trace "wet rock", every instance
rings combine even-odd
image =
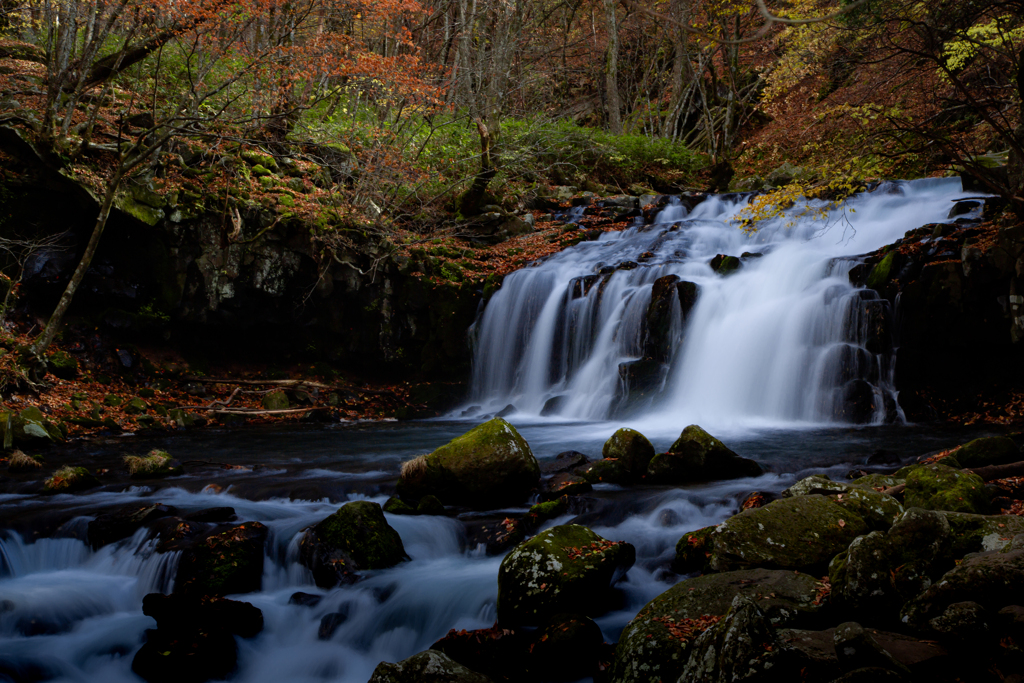
[[[931,464],[914,469],[907,475],[904,499],[906,507],[918,507],[926,509],[971,513],[985,512],[989,504],[989,495],[980,476],[963,472],[941,464]]]
[[[517,546],[504,559],[499,570],[497,607],[499,624],[503,626],[536,625],[562,611],[595,616],[606,611],[611,587],[635,562],[635,548],[628,543],[609,541],[580,525],[563,525],[554,527]]]
[[[394,664],[383,662],[377,666],[373,673],[369,683],[492,683],[492,679],[469,669],[451,659],[443,653],[433,650],[427,650]]]
[[[834,679],[831,683],[905,683],[906,679],[898,673],[891,670],[878,667],[863,667],[846,673]]]
[[[1021,451],[1009,437],[985,437],[970,441],[955,451],[954,456],[962,468],[971,468],[1012,463],[1022,459]]]
[[[556,455],[554,461],[545,461],[542,466],[542,471],[548,474],[554,474],[573,471],[576,468],[590,463],[589,457],[582,453],[570,450],[562,452]]]
[[[233,507],[223,506],[204,509],[191,513],[182,516],[185,520],[202,523],[228,523],[236,520],[237,516]]]
[[[571,473],[561,473],[554,476],[549,480],[545,482],[543,490],[541,493],[541,498],[547,501],[557,499],[565,495],[577,495],[588,492],[592,490],[592,485],[584,478]]]
[[[307,529],[300,542],[299,549],[301,562],[312,571],[315,583],[322,588],[330,588],[340,583],[349,583],[355,580],[357,570],[385,569],[407,559],[400,535],[387,523],[380,505],[369,501],[354,501],[345,504],[336,512],[315,525]]]
[[[860,516],[867,524],[870,529],[883,530],[890,528],[895,520],[904,512],[903,506],[892,496],[866,488],[852,488],[849,492],[836,494],[831,497],[836,503]]]
[[[756,566],[761,567],[796,569],[822,574],[829,561],[868,529],[866,522],[856,513],[841,506],[825,496],[810,495],[777,500],[763,507],[744,511],[730,518],[718,526],[712,537],[714,548],[710,563],[713,570],[720,571]]]
[[[858,477],[849,483],[853,486],[867,488],[874,490],[885,489],[891,488],[905,483],[905,479],[892,475],[888,475],[875,473]]]
[[[14,446],[30,446],[48,442],[64,442],[64,437],[60,430],[49,420],[45,418],[39,408],[32,406],[21,411],[15,415],[11,415],[11,433]]]
[[[676,544],[676,555],[672,564],[673,571],[683,574],[699,572],[704,572],[710,569],[709,561],[712,554],[713,544],[711,537],[717,526],[709,526],[701,529],[684,534]]]
[[[758,476],[764,472],[755,461],[741,457],[697,425],[690,425],[684,429],[679,438],[670,448],[668,452],[655,455],[648,467],[647,475],[650,480],[660,483],[675,483],[739,478],[751,476]]]
[[[100,485],[100,481],[84,467],[78,467],[64,466],[56,471],[53,475],[44,482],[44,490],[48,493],[73,493],[94,488]]]
[[[323,596],[301,592],[294,592],[289,599],[288,604],[293,605],[298,605],[306,607],[314,607],[322,601]]]
[[[575,473],[591,485],[601,483],[625,485],[633,481],[625,467],[617,459],[606,458],[576,469]]]
[[[813,475],[797,482],[782,492],[782,497],[791,497],[817,494],[830,495],[838,493],[847,493],[854,490],[854,485],[850,483],[838,482],[832,481],[827,475]]]
[[[416,515],[416,508],[408,504],[396,497],[391,497],[387,499],[382,507],[383,512],[398,515]]]
[[[264,395],[262,401],[263,408],[267,410],[284,410],[289,408],[290,404],[287,393],[282,390],[275,390]]]
[[[318,640],[330,640],[339,627],[348,620],[348,614],[341,612],[334,612],[326,614],[322,618],[318,630]]]
[[[127,455],[123,459],[131,477],[139,479],[148,478],[159,478],[180,475],[185,471],[181,463],[173,458],[165,451],[154,449],[145,456]]]
[[[404,464],[398,484],[398,493],[404,499],[417,500],[427,494],[436,495],[444,504],[460,504],[486,509],[521,501],[539,484],[540,468],[528,444],[511,425],[501,418],[495,418],[473,429],[431,453]]]
[[[636,478],[643,476],[646,472],[649,464],[655,453],[654,447],[646,437],[636,430],[625,428],[620,428],[606,441],[602,449],[603,458],[617,459],[630,475]]]
[[[968,214],[982,206],[981,202],[974,200],[965,200],[963,201],[958,201],[950,210],[947,217],[949,219]]]
[[[714,257],[709,263],[712,269],[718,274],[723,276],[731,274],[739,270],[742,265],[740,259],[734,256],[719,254]]]
[[[420,499],[416,508],[416,514],[421,515],[439,516],[445,514],[445,510],[444,506],[436,496],[428,495]]]
[[[623,400],[627,406],[651,397],[661,392],[666,377],[670,369],[667,364],[654,360],[638,360],[625,362],[618,364],[618,375],[624,389]]]
[[[129,504],[114,511],[97,516],[94,520],[90,521],[87,528],[87,539],[93,549],[130,537],[140,528],[156,520],[177,514],[177,509],[159,503],[151,505]]]
[[[766,681],[774,679],[779,671],[779,665],[786,654],[779,646],[774,629],[756,604],[742,595],[736,595],[726,616],[721,622],[703,632],[693,643],[692,651],[679,679],[690,683],[735,683],[745,681]]]
[[[562,395],[552,397],[546,400],[540,411],[540,416],[550,416],[559,414],[567,399],[567,396]]]
[[[576,681],[594,675],[598,670],[599,659],[603,648],[603,637],[600,629],[594,621],[583,615],[562,614],[554,616],[533,635],[529,668],[532,680],[563,681]]]
[[[820,681],[830,681],[842,673],[836,655],[834,643],[834,628],[823,631],[814,631],[798,629],[778,629],[777,634],[777,641],[789,651],[788,662],[790,670],[796,670],[800,674],[795,680]]]
[[[185,549],[180,558],[175,581],[175,592],[191,596],[218,596],[259,591],[262,585],[264,549],[269,530],[259,522],[247,522],[223,531],[217,531],[198,538]]]
[[[980,646],[990,633],[995,624],[992,612],[975,602],[966,601],[954,603],[948,606],[941,615],[928,621],[928,625],[931,631],[937,634],[945,642],[961,647]]]
[[[836,654],[840,667],[847,671],[868,667],[874,667],[892,671],[904,676],[910,674],[909,669],[899,662],[888,652],[879,645],[871,635],[859,624],[855,622],[845,622],[836,628],[834,634],[834,641]]]
[[[611,678],[614,683],[649,683],[678,680],[686,663],[694,637],[728,612],[736,596],[741,595],[757,604],[773,626],[795,625],[814,618],[822,608],[816,603],[819,584],[812,576],[790,571],[755,569],[714,574],[683,580],[648,603],[624,629],[616,649]]]
[[[205,598],[177,595],[148,594],[143,601],[143,613],[157,621],[157,629],[147,630],[147,640],[132,660],[132,671],[150,683],[201,683],[205,680],[228,678],[237,666],[237,645],[235,637],[252,638],[263,630],[263,616],[260,610],[247,603],[217,598]]]
[[[492,678],[497,681],[526,679],[527,660],[531,658],[530,647],[533,639],[529,633],[516,629],[494,627],[469,631],[465,630],[457,631],[453,629],[431,646],[431,650],[439,651],[468,669],[479,672]]]
[[[982,515],[948,512],[939,512],[949,524],[951,534],[948,558],[960,559],[969,553],[1013,549],[1013,538],[1024,531],[1024,518],[1014,515]]]

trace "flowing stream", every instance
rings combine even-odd
[[[769,472],[762,477],[682,487],[596,487],[577,520],[609,539],[630,541],[637,548],[637,562],[620,583],[621,608],[596,619],[609,643],[644,604],[680,578],[668,570],[676,542],[684,532],[719,522],[736,511],[739,500],[752,490],[779,491],[801,476],[823,472],[839,478],[882,450],[889,460],[906,460],[980,435],[962,430],[906,425],[845,426],[821,424],[834,416],[834,396],[850,381],[868,382],[872,392],[892,392],[884,373],[891,350],[871,351],[850,317],[858,301],[870,301],[847,284],[848,257],[879,246],[926,222],[943,221],[961,187],[953,180],[896,185],[856,200],[854,213],[831,217],[828,231],[819,223],[787,228],[782,220],[749,238],[726,222],[744,204],[742,199],[709,198],[689,213],[681,203],[667,206],[654,226],[640,226],[584,244],[508,277],[477,323],[478,346],[473,404],[481,415],[515,404],[511,419],[543,464],[569,448],[600,458],[601,444],[620,426],[637,427],[662,451],[692,422],[699,422],[741,455],[758,460]],[[76,444],[57,458],[93,469],[123,470],[120,455],[164,447],[179,459],[246,465],[244,470],[201,469],[142,487],[112,474],[101,488],[79,495],[40,495],[38,475],[0,479],[0,681],[137,682],[130,662],[155,622],[141,613],[144,594],[173,591],[178,553],[159,553],[146,532],[94,551],[84,541],[88,523],[95,515],[130,502],[164,503],[186,513],[230,505],[240,521],[258,520],[270,529],[261,591],[234,597],[261,608],[267,627],[258,637],[240,641],[238,681],[366,683],[379,661],[398,661],[430,646],[450,629],[486,628],[494,624],[499,557],[489,557],[471,540],[474,523],[526,511],[526,507],[442,517],[388,516],[412,559],[391,569],[367,573],[357,584],[321,591],[296,558],[301,532],[349,500],[368,499],[383,503],[392,492],[401,462],[438,447],[478,422],[473,420],[229,431],[209,430]],[[668,336],[673,345],[657,390],[632,403],[618,366],[640,359],[642,323],[654,282],[668,274],[696,283],[701,291],[692,311],[669,317]],[[718,253],[760,252],[727,278],[714,274],[706,262]],[[857,349],[853,375],[836,372],[829,355],[846,346]],[[349,617],[328,640],[317,638],[321,617],[340,610]],[[316,607],[288,604],[296,590],[324,596]],[[538,416],[554,396],[564,396],[547,417]],[[629,260],[639,265],[630,270],[602,268]]]

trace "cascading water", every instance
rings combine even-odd
[[[879,423],[900,420],[892,382],[893,360],[888,305],[871,291],[852,287],[847,273],[857,263],[856,256],[886,245],[923,224],[947,221],[952,202],[965,196],[958,178],[883,184],[820,216],[824,201],[801,204],[759,226],[750,236],[737,228],[737,218],[750,196],[711,196],[691,209],[678,198],[664,208],[650,225],[637,225],[576,246],[508,276],[476,322],[471,402],[486,411],[597,420],[641,411],[648,419],[716,426],[842,421]],[[714,269],[718,255],[737,257]],[[723,275],[736,262],[740,268]]]

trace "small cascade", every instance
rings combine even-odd
[[[958,178],[884,184],[832,210],[818,200],[799,204],[748,235],[737,227],[737,217],[751,195],[671,198],[649,225],[637,225],[580,244],[509,275],[476,321],[471,402],[486,412],[600,421],[629,415],[705,424],[880,423],[902,420],[893,385],[892,310],[872,291],[851,286],[848,275],[859,255],[876,249],[927,223],[946,222],[952,201],[964,196]]]

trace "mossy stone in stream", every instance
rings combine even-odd
[[[701,572],[710,569],[709,562],[713,547],[712,535],[717,526],[710,526],[683,534],[676,545],[676,556],[672,564],[673,571],[682,574]]]
[[[447,655],[435,650],[427,650],[396,663],[382,662],[376,667],[368,683],[493,683],[492,679],[465,667],[451,659]]]
[[[503,626],[538,625],[559,613],[574,613],[595,616],[607,610],[611,586],[635,563],[635,548],[627,543],[606,540],[582,525],[560,525],[547,530],[515,547],[503,560],[499,569],[497,608],[499,624]]]
[[[328,589],[339,583],[348,583],[356,579],[356,571],[388,568],[408,559],[400,535],[387,523],[380,505],[369,501],[353,501],[344,505],[336,512],[315,525],[307,529],[300,542],[300,559],[313,573],[314,579],[318,586]]]
[[[971,468],[1012,463],[1022,459],[1020,450],[1011,438],[1005,437],[983,437],[971,441],[961,446],[953,455],[962,468]]]
[[[651,460],[655,454],[655,449],[649,440],[642,434],[635,430],[627,428],[620,428],[605,442],[602,451],[603,458],[617,459],[631,476],[638,478],[644,475]]]
[[[403,465],[397,489],[400,496],[407,500],[417,500],[427,495],[435,495],[443,504],[464,505],[481,509],[489,509],[506,504],[521,502],[539,484],[540,468],[528,444],[510,424],[501,418],[494,418],[462,435],[428,455],[419,457]]]
[[[268,528],[258,522],[247,522],[237,526],[199,538],[185,549],[179,562],[175,585],[175,593],[194,595],[223,596],[229,594],[254,592],[261,590],[263,571],[264,548],[268,533]]]
[[[618,459],[606,458],[580,467],[573,472],[590,485],[601,483],[620,484],[629,484],[631,477],[625,466]]]
[[[84,467],[78,467],[64,466],[58,470],[48,479],[44,483],[44,490],[49,493],[72,493],[93,488],[100,485],[100,481]]]
[[[665,483],[678,483],[758,476],[764,472],[755,461],[740,456],[697,425],[691,425],[686,427],[668,452],[655,455],[648,466],[647,477],[654,482]]]
[[[980,477],[940,464],[930,464],[913,470],[907,476],[904,497],[906,507],[918,507],[926,509],[973,513],[983,512],[989,506],[989,495]]]

